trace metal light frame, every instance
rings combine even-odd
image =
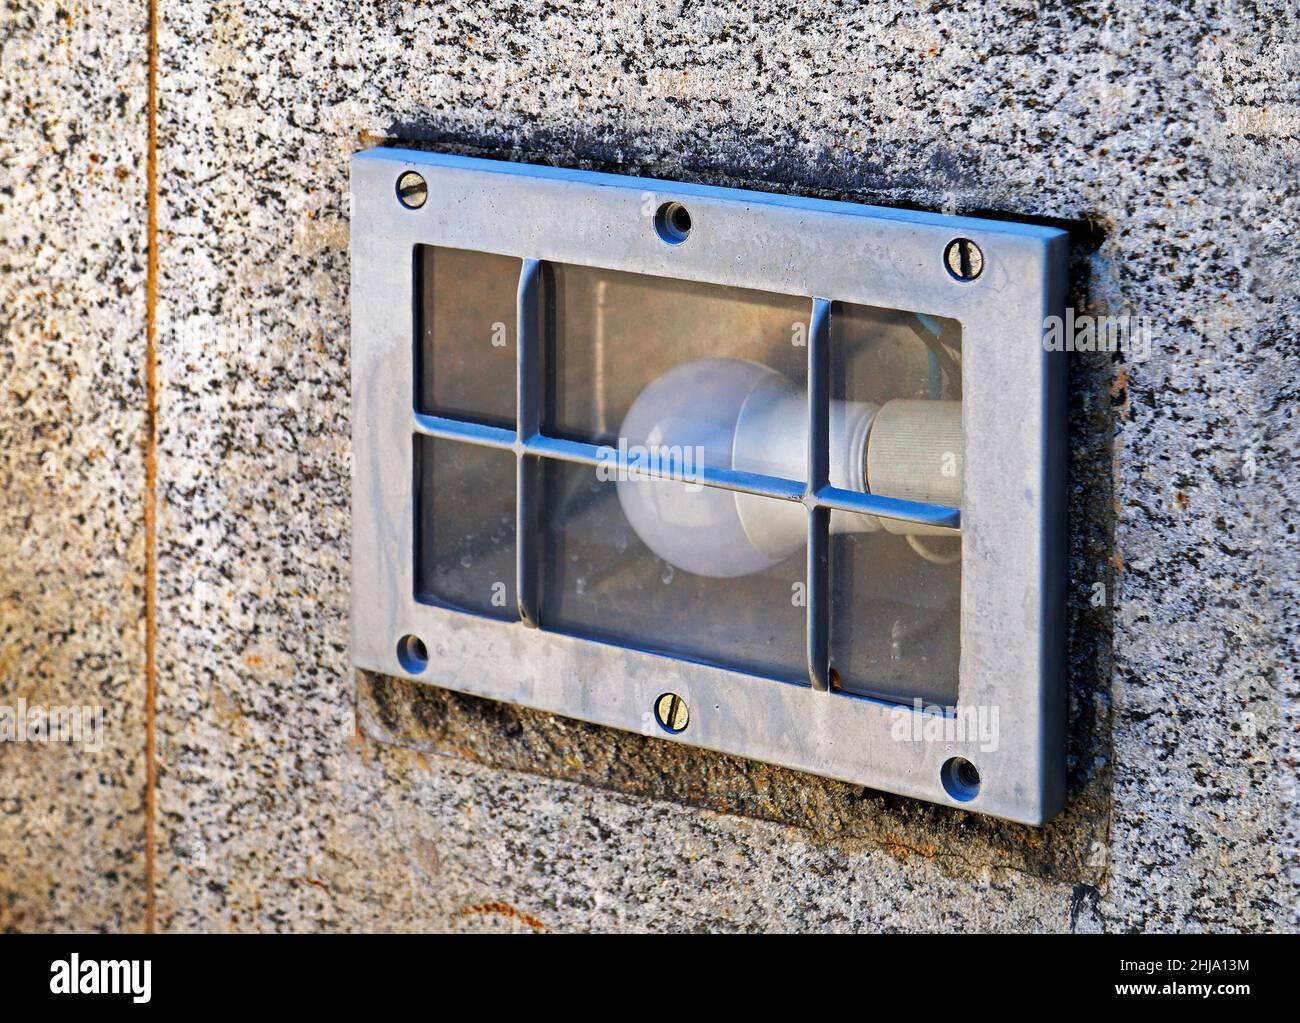
[[[1044,823],[1064,802],[1065,366],[1043,343],[1044,317],[1063,314],[1069,237],[1050,228],[380,147],[352,159],[353,566],[352,645],[355,666],[759,760],[1026,823]],[[538,300],[542,265],[546,260],[809,297],[811,325],[808,347],[809,443],[807,483],[717,468],[703,469],[703,484],[805,504],[808,511],[808,687],[546,630],[538,606],[538,483],[541,458],[608,465],[608,449],[542,435]],[[829,329],[835,301],[908,311],[959,320],[963,333],[963,498],[960,510],[833,488],[828,481]],[[828,517],[831,509],[962,529],[959,693],[956,711],[908,707],[838,691],[828,685]],[[514,431],[415,411],[415,246],[432,245],[519,257],[517,427]],[[413,438],[422,434],[513,452],[517,460],[517,622],[505,622],[416,600]],[[997,749],[975,736],[936,738],[944,723],[980,709],[997,715]],[[694,225],[685,241],[669,245],[655,229],[654,212],[667,202],[687,204]],[[984,268],[973,281],[958,280],[945,266],[944,250],[958,237],[977,244]],[[670,690],[690,707],[689,725],[679,734],[657,729],[652,706]],[[978,793],[951,793],[941,774],[954,756],[977,765]],[[396,181],[410,170],[427,181],[427,202],[413,210],[398,200]],[[398,655],[399,639],[420,636],[429,654],[427,667],[411,673]]]

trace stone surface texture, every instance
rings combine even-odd
[[[0,741],[0,930],[137,929],[143,925],[146,900],[145,821],[144,523],[146,259],[147,13],[137,5],[112,0],[98,4],[9,3],[0,14],[0,508],[0,705],[10,710],[97,707],[103,724],[84,744]]]
[[[1294,3],[1102,3],[966,5],[676,2],[184,3],[157,0],[157,399],[156,864],[144,874],[143,521],[147,407],[144,286],[147,10],[12,4],[3,11],[3,334],[2,691],[105,701],[112,740],[94,757],[41,747],[1,749],[0,926],[138,928],[150,899],[159,930],[1130,930],[1297,929],[1297,556],[1295,532],[1300,271],[1291,229],[1300,219],[1300,36]],[[380,142],[963,213],[1056,218],[1074,233],[1073,298],[1079,311],[1150,316],[1154,339],[1149,357],[1078,355],[1071,361],[1071,806],[1047,828],[1029,829],[351,670],[348,657],[350,471],[347,158]]]

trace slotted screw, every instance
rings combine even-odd
[[[686,702],[678,695],[674,693],[665,693],[658,698],[655,707],[656,717],[660,725],[670,732],[678,733],[684,730],[689,722],[689,712]]]
[[[971,239],[959,238],[949,242],[944,254],[945,265],[954,278],[965,282],[972,281],[979,277],[984,267],[984,258],[981,250]]]
[[[421,208],[426,202],[428,194],[428,188],[427,183],[421,175],[412,171],[407,171],[400,175],[397,184],[397,195],[402,205],[413,210]]]

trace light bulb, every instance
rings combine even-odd
[[[706,465],[800,481],[806,480],[807,394],[784,375],[759,363],[736,359],[702,358],[678,365],[645,387],[630,408],[620,430],[620,443],[643,447],[649,455],[687,470],[680,479],[622,476],[616,486],[622,510],[638,536],[656,555],[683,571],[719,579],[744,576],[779,564],[807,543],[807,515],[801,504],[714,488],[692,482],[691,473]],[[830,411],[830,484],[860,493],[867,490],[868,437],[882,409],[868,402],[832,401]],[[901,424],[892,433],[917,434],[960,452],[960,406],[959,402],[887,402],[888,419]],[[882,462],[894,490],[911,488],[911,492],[888,495],[957,504],[961,482],[943,481],[940,467],[919,469],[903,457]],[[880,529],[883,522],[870,515],[831,513],[832,532],[856,532]],[[952,533],[941,529],[889,522],[890,531]],[[900,414],[894,406],[927,406]],[[887,447],[892,455],[901,445],[895,441]]]

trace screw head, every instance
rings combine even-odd
[[[421,208],[427,200],[428,192],[427,182],[418,172],[408,171],[401,174],[397,181],[396,190],[399,201],[405,207],[413,210]]]
[[[984,259],[981,249],[971,239],[960,238],[952,240],[945,249],[944,262],[950,274],[959,281],[967,282],[972,281],[979,277],[984,267]]]
[[[678,695],[674,693],[665,693],[656,700],[655,707],[655,717],[662,728],[673,733],[679,733],[685,729],[689,722],[689,712],[686,702]]]

